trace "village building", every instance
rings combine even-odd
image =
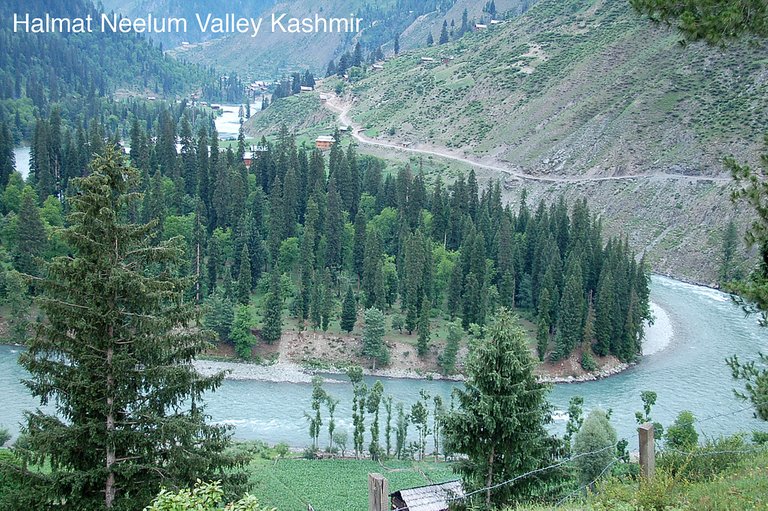
[[[461,480],[400,490],[390,494],[392,508],[404,511],[448,511],[450,503],[465,496]]]
[[[309,92],[314,91],[314,87],[308,86],[301,86],[300,88],[300,92]]]
[[[334,136],[319,136],[316,140],[316,147],[321,150],[329,150],[335,142]]]

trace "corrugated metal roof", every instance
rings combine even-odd
[[[409,511],[444,511],[448,509],[449,501],[464,495],[461,480],[456,480],[439,484],[401,490],[394,493],[399,493],[400,497],[405,503]]]

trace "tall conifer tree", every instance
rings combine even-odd
[[[208,425],[200,400],[203,393],[218,388],[224,376],[202,377],[190,362],[208,346],[209,332],[188,328],[194,317],[194,303],[182,301],[186,282],[156,268],[173,268],[180,263],[181,250],[165,242],[151,248],[146,241],[152,226],[123,223],[123,214],[134,196],[128,191],[135,185],[137,174],[114,149],[107,148],[105,155],[94,160],[90,175],[73,183],[81,192],[74,198],[65,237],[74,255],[58,258],[48,264],[40,305],[46,317],[19,362],[31,373],[25,385],[44,403],[54,403],[56,416],[40,410],[26,413],[24,429],[28,442],[21,454],[27,462],[49,461],[50,474],[28,473],[29,477],[40,479],[40,509],[56,503],[60,509],[139,509],[157,493],[161,484],[191,485],[195,478],[229,477],[225,470],[236,463],[225,451],[229,436],[225,427]]]

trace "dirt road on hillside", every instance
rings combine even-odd
[[[693,176],[680,174],[657,173],[619,176],[589,177],[557,176],[540,176],[529,174],[503,166],[502,162],[485,163],[476,159],[461,156],[447,149],[441,148],[431,148],[407,147],[397,143],[372,139],[364,135],[363,128],[353,122],[349,114],[352,104],[342,101],[338,96],[331,94],[326,94],[325,106],[337,114],[341,124],[349,126],[353,137],[361,144],[396,150],[409,153],[428,155],[439,157],[466,164],[478,168],[502,173],[512,179],[520,181],[532,181],[557,184],[571,184],[608,181],[618,181],[640,179],[707,181],[726,183],[732,180],[728,177]]]

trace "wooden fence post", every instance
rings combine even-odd
[[[640,456],[639,461],[640,462],[641,474],[646,481],[652,481],[655,471],[655,452],[654,427],[652,423],[646,423],[638,427],[639,441],[639,452]]]
[[[378,473],[368,473],[369,511],[388,511],[389,507],[388,488],[388,480]]]

